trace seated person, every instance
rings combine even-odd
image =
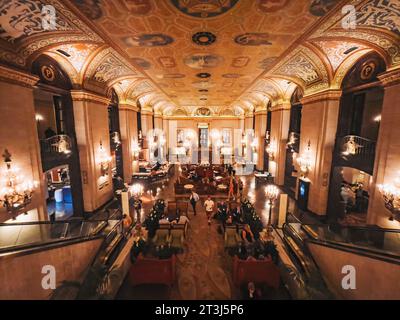
[[[230,212],[232,216],[233,222],[236,223],[240,223],[242,219],[242,214],[240,206],[236,206],[238,207],[233,208]]]
[[[151,171],[158,171],[161,167],[162,165],[157,161],[155,165],[151,168]]]
[[[170,222],[167,217],[163,216],[159,221],[159,224],[162,225],[170,224]]]
[[[190,221],[187,216],[181,215],[180,216],[178,222],[178,224],[182,224],[189,223]]]
[[[254,235],[251,230],[249,225],[247,223],[243,228],[241,236],[245,243],[250,243],[254,242]]]
[[[233,220],[232,215],[229,214],[227,217],[226,222],[225,220],[225,225],[229,225],[228,226],[233,224]]]
[[[242,290],[243,294],[243,299],[246,300],[256,300],[261,298],[262,297],[261,292],[262,291],[256,288],[254,283],[253,282],[249,282]]]

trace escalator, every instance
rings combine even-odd
[[[54,274],[57,290],[66,283],[72,283],[81,288],[94,265],[100,266],[105,270],[112,264],[125,240],[122,228],[122,221],[119,215],[112,215],[108,219],[100,220],[92,220],[74,219],[62,221],[48,222],[6,223],[0,225],[0,270],[4,270],[0,276],[0,299],[50,299],[58,291],[42,287],[42,281],[46,274],[43,268],[49,266],[54,269]]]
[[[400,299],[400,286],[398,280],[400,276],[400,231],[373,227],[348,227],[337,225],[315,224],[303,224],[290,218],[283,228],[283,238],[293,257],[307,281],[306,285],[320,290],[320,283],[325,283],[335,298],[342,299]],[[350,289],[342,284],[347,275],[352,277],[356,289]],[[350,276],[347,270],[349,266],[354,270],[354,274]]]

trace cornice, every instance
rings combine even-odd
[[[400,84],[400,68],[392,70],[386,72],[379,75],[378,76],[379,79],[384,87],[389,87]]]
[[[71,96],[74,102],[75,101],[84,101],[98,103],[106,105],[109,105],[111,100],[109,98],[83,90],[71,90]]]
[[[130,104],[126,103],[120,103],[118,106],[119,110],[123,110],[139,112],[140,111],[138,107],[137,106],[137,105]]]
[[[4,81],[5,82],[15,84],[26,87],[31,88],[40,80],[37,76],[33,75],[20,71],[10,68],[5,67],[0,65],[0,80]]]
[[[312,103],[320,101],[336,100],[340,100],[340,99],[342,95],[342,91],[340,90],[326,90],[320,92],[308,95],[304,97],[300,100],[303,105]]]

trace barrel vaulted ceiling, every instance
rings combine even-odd
[[[355,60],[373,50],[384,58],[389,69],[400,66],[400,0],[154,0],[0,0],[0,62],[22,69],[29,69],[33,60],[41,54],[49,55],[58,61],[69,75],[75,87],[103,93],[113,86],[123,103],[139,103],[143,109],[169,115],[194,115],[199,108],[208,107],[212,114],[233,116],[264,109],[271,102],[287,101],[298,86],[306,95],[331,88],[340,88],[341,81]],[[54,5],[57,15],[56,30],[43,30],[41,22],[43,5]],[[348,4],[355,6],[356,29],[343,28],[343,23],[351,13],[341,9]]]

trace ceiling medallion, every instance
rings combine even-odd
[[[197,91],[200,91],[198,92],[205,93],[209,92],[209,90],[207,89],[201,89]]]
[[[216,35],[210,32],[196,32],[192,37],[192,41],[198,45],[203,46],[207,46],[213,44],[216,40]]]
[[[210,78],[211,76],[211,74],[209,73],[198,73],[196,76],[203,79]]]

